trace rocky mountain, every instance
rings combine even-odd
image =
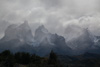
[[[26,20],[23,24],[19,25],[11,24],[13,25],[8,26],[8,27],[5,32],[5,36],[0,40],[0,49],[3,50],[9,49],[9,50],[17,52],[15,51],[26,51],[31,52],[29,51],[33,49],[29,49],[33,47],[30,46],[35,46],[36,44],[36,43],[33,36],[30,28],[27,21]]]
[[[95,45],[94,44],[92,36],[88,30],[89,29],[80,28],[82,27],[75,26],[71,27],[73,26],[68,26],[65,33],[66,33],[66,42],[71,49],[73,50],[73,54],[81,54],[86,52],[93,46],[91,45]],[[68,37],[68,35],[69,35],[69,36]]]
[[[94,36],[94,42],[96,46],[100,47],[100,36]]]
[[[24,23],[20,25],[13,24],[9,26],[8,27],[5,31],[5,35],[0,41],[0,52],[4,50],[8,50],[6,49],[13,51],[11,52],[16,52],[20,51],[23,52],[23,51],[25,52],[34,53],[41,56],[48,55],[52,49],[53,51],[54,49],[54,53],[55,52],[59,55],[75,55],[84,54],[86,52],[95,53],[99,53],[100,49],[99,45],[100,43],[100,37],[98,36],[99,37],[95,36],[92,36],[90,32],[86,29],[80,27],[74,26],[73,27],[69,26],[67,28],[65,32],[66,34],[65,39],[64,37],[59,35],[55,33],[55,34],[50,33],[45,27],[44,25],[39,26],[37,29],[36,29],[34,37],[32,34],[32,32],[29,25],[27,21],[24,21]]]
[[[15,39],[19,39],[21,43],[22,42],[26,42],[27,43],[31,41],[33,42],[34,40],[32,33],[27,21],[24,22],[24,23],[18,26],[18,25],[13,24],[9,26],[8,27],[5,32],[5,35],[2,39],[2,41],[9,41]]]
[[[49,54],[51,50],[53,50],[58,54],[69,54],[71,50],[67,45],[65,41],[65,38],[56,34],[52,34],[42,25],[37,28],[35,32],[35,36],[33,38],[32,32],[29,26],[27,21],[26,20],[23,24],[19,25],[11,24],[13,25],[8,26],[8,27],[5,32],[5,36],[0,40],[0,51],[6,50],[8,49],[14,52],[21,51],[33,53],[35,53],[41,56]]]
[[[43,25],[42,25],[38,27],[35,32],[35,36],[34,37],[37,42],[41,43],[42,42],[47,38],[47,40],[50,44],[51,43],[50,40],[49,40],[52,34],[50,33],[49,32]]]
[[[69,54],[71,50],[67,45],[65,41],[65,38],[56,34],[51,34],[43,25],[39,27],[38,27],[35,32],[35,39],[38,43],[39,41],[39,45],[40,44],[38,49],[40,50],[36,53],[41,54],[47,53],[46,54],[50,53],[51,50],[53,50],[58,54]]]
[[[90,49],[89,52],[94,53],[100,54],[100,36],[94,36],[94,42],[93,40],[94,43]]]

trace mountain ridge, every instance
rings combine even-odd
[[[64,37],[60,36],[56,34],[52,34],[42,25],[37,28],[35,32],[35,36],[32,35],[32,32],[29,26],[27,21],[24,21],[24,23],[20,25],[14,25],[16,24],[11,25],[7,28],[5,32],[5,36],[0,40],[0,49],[2,49],[2,51],[7,49],[12,51],[14,52],[15,50],[15,52],[19,51],[23,51],[27,52],[27,51],[31,53],[35,53],[42,56],[47,54],[52,50],[54,50],[56,53],[61,54],[69,54],[71,50],[66,44],[65,41]]]
[[[48,31],[48,29],[46,29],[44,25],[39,26],[35,31],[35,35],[33,37],[31,29],[28,23],[28,21],[23,21],[25,22],[20,25],[17,25],[13,24],[9,26],[8,27],[5,32],[5,36],[0,40],[0,47],[1,51],[8,49],[14,52],[15,51],[25,51],[25,52],[27,51],[31,53],[35,53],[42,56],[44,55],[48,55],[46,54],[50,53],[51,50],[54,50],[57,54],[61,55],[59,54],[64,55],[75,55],[84,54],[86,52],[99,53],[100,49],[98,46],[99,46],[99,41],[95,42],[94,41],[95,38],[99,39],[99,37],[94,36],[94,37],[93,39],[90,33],[87,29],[79,29],[77,33],[81,33],[80,34],[76,39],[76,37],[69,41],[66,40],[68,39],[63,36],[58,35],[57,33],[53,34]],[[76,32],[72,30],[74,29],[72,28],[69,30],[67,31]],[[76,26],[72,26],[74,27],[78,28]],[[66,32],[69,33],[71,32]],[[75,47],[76,46],[78,47]],[[74,48],[76,49],[73,49]]]

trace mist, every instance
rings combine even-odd
[[[87,0],[89,1],[85,0],[0,0],[0,38],[2,38],[4,34],[4,32],[8,25],[13,24],[19,24],[23,23],[24,20],[27,20],[30,25],[30,26],[32,30],[34,36],[34,32],[37,27],[41,25],[44,25],[50,32],[60,34],[58,35],[66,36],[66,32],[65,32],[68,27],[73,25],[83,28],[88,28],[88,29],[91,33],[92,34],[98,36],[100,36],[100,18],[99,20],[100,14],[100,1],[98,0]],[[74,30],[78,30],[80,29],[76,29]]]

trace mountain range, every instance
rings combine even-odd
[[[91,35],[89,31],[87,30],[89,29],[85,29],[76,27],[69,27],[66,31],[66,35],[68,34],[72,34],[73,37],[73,34],[78,34],[76,33],[74,33],[74,29],[80,29],[76,32],[78,32],[79,36],[77,37],[70,38],[69,36],[69,39],[66,37],[58,35],[57,33],[53,34],[48,31],[45,27],[44,25],[39,26],[35,31],[35,35],[33,37],[31,29],[27,21],[24,21],[24,23],[20,25],[13,24],[9,26],[8,27],[5,31],[5,35],[4,36],[0,41],[0,52],[4,51],[5,50],[10,50],[15,53],[16,52],[20,51],[21,52],[25,52],[34,53],[41,56],[44,56],[49,54],[51,50],[55,51],[57,54],[62,55],[75,55],[82,54],[88,52],[99,53],[100,49],[100,38],[99,36],[95,36]]]

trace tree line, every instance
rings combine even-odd
[[[49,57],[42,57],[38,56],[35,54],[31,54],[24,52],[20,52],[14,53],[14,54],[9,51],[10,50],[6,50],[1,53],[0,54],[0,67],[17,67],[15,66],[20,67],[22,66],[23,67],[25,66],[28,67],[61,67],[61,65],[59,63],[57,56],[52,49],[51,53],[50,51]],[[25,65],[23,66],[21,65]]]

